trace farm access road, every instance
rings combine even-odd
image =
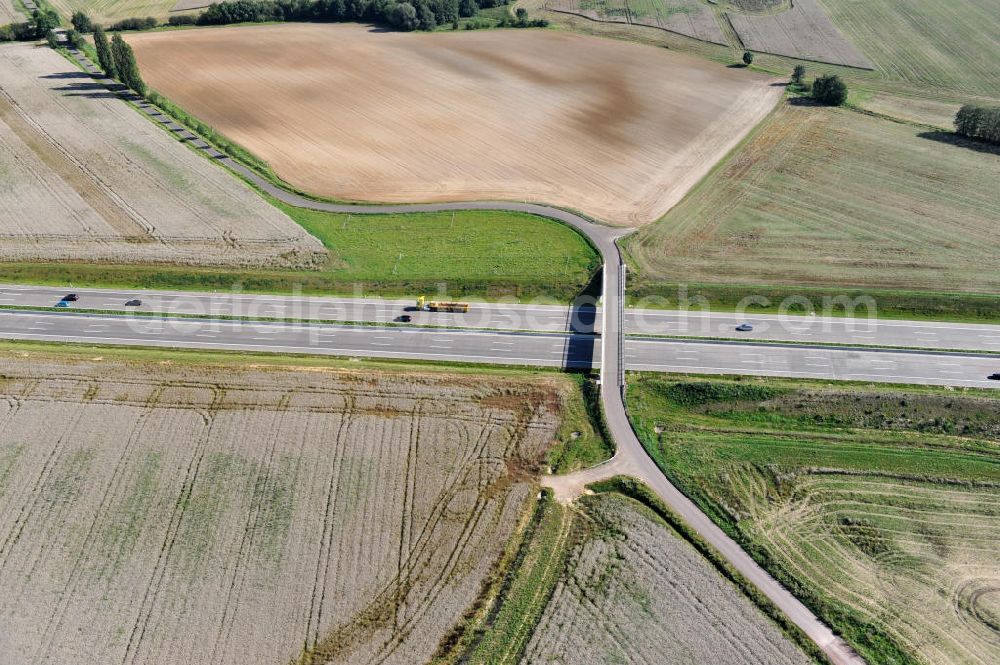
[[[373,214],[395,212],[431,212],[457,210],[507,210],[539,215],[570,225],[586,236],[602,256],[604,314],[601,324],[601,394],[608,427],[616,447],[616,454],[610,463],[602,467],[607,477],[625,471],[648,485],[704,539],[725,556],[732,566],[759,588],[764,595],[821,648],[835,665],[857,665],[864,662],[847,644],[753,560],[686,497],[669,482],[646,453],[631,426],[624,403],[624,314],[625,266],[616,241],[629,230],[599,225],[571,212],[538,204],[497,202],[394,205],[346,205],[314,201],[282,189],[256,173],[217,151],[201,138],[176,124],[158,109],[132,93],[123,93],[123,97],[183,140],[277,199],[299,207],[357,214]],[[116,89],[116,85],[106,77],[77,49],[70,48],[71,55],[96,79]],[[574,493],[562,491],[561,498],[570,498]]]
[[[72,308],[112,312],[135,311],[152,314],[388,324],[404,313],[413,318],[409,325],[473,329],[590,333],[601,327],[601,309],[581,300],[573,307],[562,305],[506,303],[474,303],[468,313],[438,313],[414,311],[415,298],[398,299],[281,295],[89,288],[62,289],[57,287],[0,284],[0,307],[51,307],[70,291],[81,297]],[[624,327],[627,335],[683,337],[824,344],[973,351],[1000,353],[1000,325],[862,318],[712,312],[639,308],[625,310]],[[735,327],[745,322],[753,323],[753,331],[737,332]],[[126,301],[141,299],[141,306],[125,308]]]

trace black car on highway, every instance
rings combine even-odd
[[[61,300],[68,302],[74,302],[79,300],[79,296],[75,293],[69,293],[64,296]]]
[[[1000,381],[1000,372],[999,372],[991,374],[987,378],[990,380],[995,380]]]

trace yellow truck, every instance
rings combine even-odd
[[[466,313],[469,311],[469,303],[462,302],[442,301],[428,301],[425,296],[420,296],[417,300],[416,306],[418,310],[436,312],[443,312]]]

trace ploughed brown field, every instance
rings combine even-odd
[[[490,199],[537,201],[573,208],[608,222],[635,225],[658,219],[770,110],[783,91],[763,76],[644,46],[571,34],[531,30],[420,34],[382,33],[365,26],[291,24],[129,35],[148,83],[166,96],[269,162],[279,176],[303,190],[330,197],[391,202]]]

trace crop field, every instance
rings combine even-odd
[[[4,663],[383,663],[428,662],[441,640],[479,597],[486,579],[534,503],[537,470],[560,422],[562,394],[573,386],[557,375],[498,374],[488,381],[479,373],[334,368],[315,360],[279,360],[215,354],[212,359],[176,352],[7,350],[0,359],[0,623]]]
[[[988,393],[924,388],[857,385],[787,380],[733,379],[635,375],[629,384],[631,413],[645,446],[674,481],[769,569],[872,662],[986,665],[1000,659],[1000,399]]]
[[[601,220],[621,224],[641,224],[660,217],[771,109],[782,93],[765,77],[642,46],[551,31],[508,30],[421,34],[379,33],[362,26],[301,24],[142,33],[130,37],[148,82],[161,93],[268,162],[279,176],[301,189],[330,197],[384,201],[499,199],[539,201],[578,209]]]
[[[94,20],[102,24],[109,24],[115,21],[127,18],[151,16],[164,21],[176,11],[182,11],[189,8],[182,5],[184,0],[130,0],[49,0],[50,4],[67,17],[79,10],[85,12]],[[211,4],[209,0],[196,5],[202,7]]]
[[[1000,53],[1000,4],[995,0],[965,0],[961,2],[941,2],[937,0],[867,0],[861,3],[854,0],[820,0],[834,22],[865,55],[885,78],[910,82],[948,94],[979,95],[1000,98],[1000,70],[992,59],[983,55]]]
[[[996,156],[947,141],[949,135],[844,110],[786,103],[737,151],[660,222],[642,229],[626,243],[640,277],[632,284],[674,281],[758,285],[808,285],[838,289],[860,287],[919,291],[996,293],[1000,288],[1000,256],[996,251],[996,231],[1000,223],[1000,200],[995,195],[993,183],[1000,181],[1000,162]]]
[[[758,14],[728,13],[729,20],[745,47],[753,51],[766,52],[798,58],[862,68],[872,68],[871,64],[840,32],[827,15],[818,0],[795,0],[787,10]]]
[[[529,644],[522,663],[647,663],[716,662],[736,665],[755,663],[806,665],[812,661],[784,636],[781,631],[696,551],[645,506],[615,493],[582,498],[583,515],[575,519],[582,533],[569,555],[565,570]]]
[[[52,51],[27,43],[0,46],[0,259],[4,261],[42,261],[51,260],[217,266],[302,268],[325,264],[327,256],[320,242],[229,174],[187,149]]]
[[[545,0],[544,9],[553,11],[573,13],[595,20],[626,23],[656,27],[708,42],[726,45],[727,41],[708,5],[698,0]]]
[[[13,0],[0,0],[0,25],[23,21],[26,17],[21,13],[15,9]]]

